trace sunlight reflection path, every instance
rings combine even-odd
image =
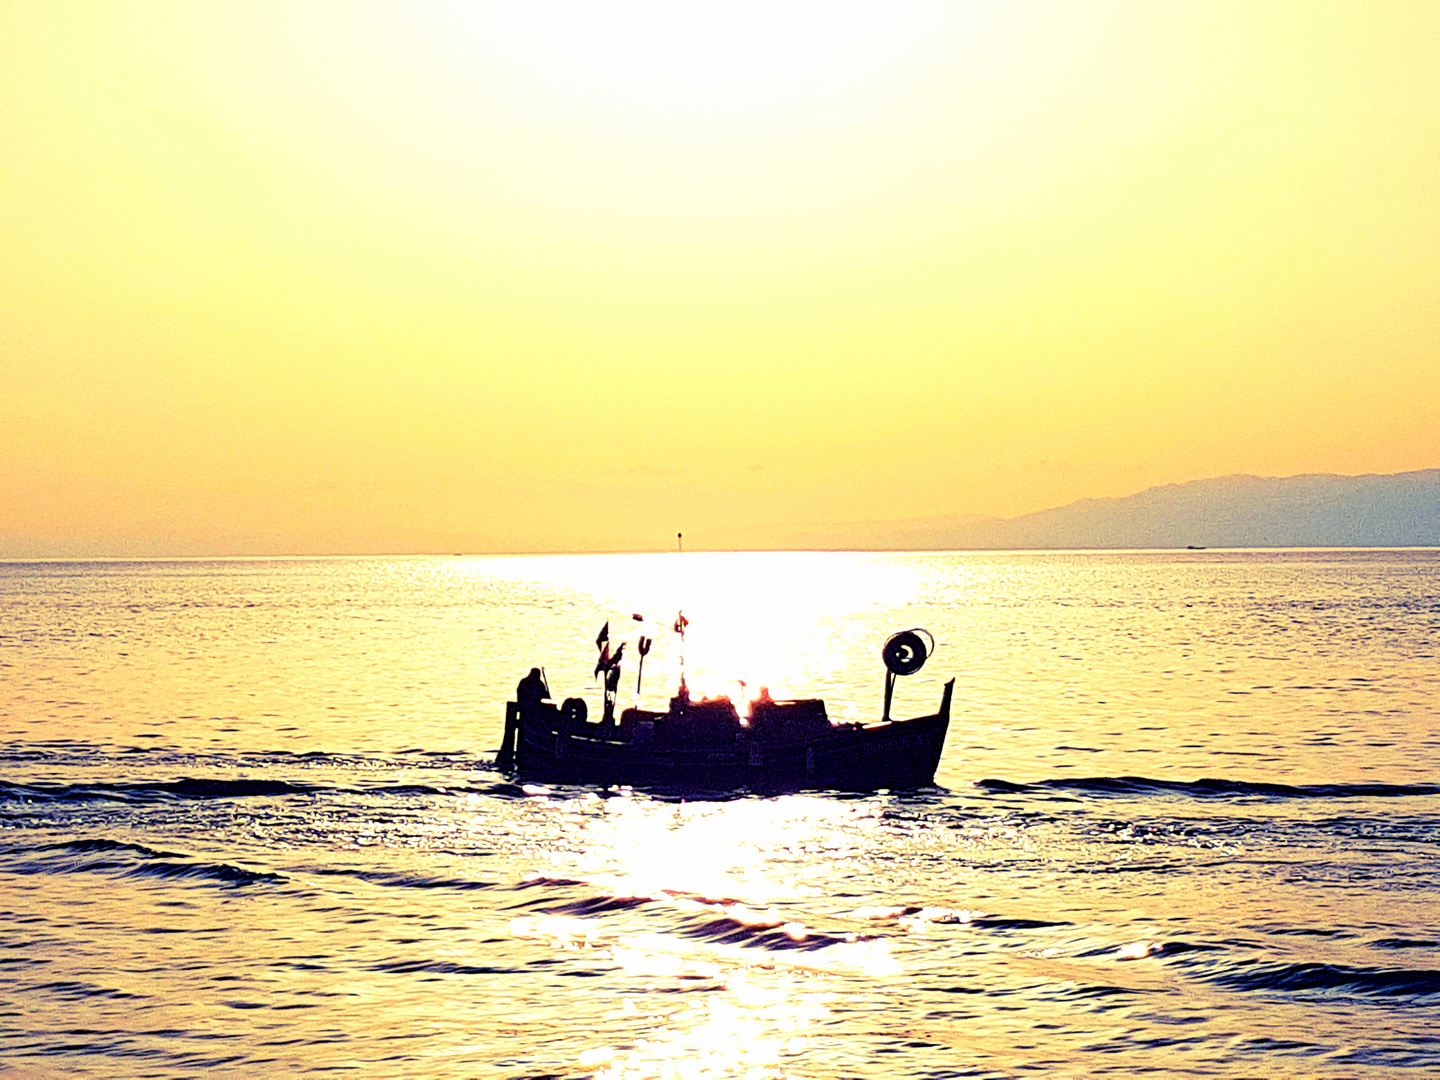
[[[662,892],[709,899],[763,904],[816,893],[816,887],[803,882],[803,871],[813,872],[819,858],[825,866],[869,847],[865,835],[880,826],[880,808],[874,801],[841,801],[815,796],[789,796],[766,800],[748,799],[722,803],[658,803],[636,798],[613,798],[605,802],[605,814],[586,822],[572,872],[619,895],[642,896]]]
[[[555,810],[575,814],[576,844],[555,856],[538,880],[588,885],[614,900],[638,899],[668,909],[679,926],[675,932],[632,932],[600,915],[571,915],[556,911],[515,918],[509,929],[517,937],[546,942],[551,948],[606,957],[627,979],[709,989],[702,1004],[656,1007],[653,995],[621,998],[617,1020],[649,1022],[644,1036],[615,1040],[586,1051],[579,1062],[604,1080],[741,1077],[770,1080],[788,1075],[786,1066],[832,1018],[830,975],[881,979],[902,973],[885,939],[855,933],[817,934],[785,912],[791,902],[823,892],[808,876],[824,872],[874,846],[873,831],[882,827],[880,804],[797,796],[766,800],[670,804],[629,797],[552,802]],[[657,1010],[649,1016],[636,1015],[641,1007]]]

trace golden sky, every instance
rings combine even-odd
[[[1440,4],[1217,3],[677,4],[73,4],[53,1],[0,5],[0,554],[656,549],[716,527],[1022,512],[1230,472],[1389,472],[1440,466]]]

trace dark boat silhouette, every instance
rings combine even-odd
[[[750,704],[743,719],[729,697],[693,700],[683,682],[665,711],[628,708],[613,718],[614,687],[618,682],[618,663],[606,668],[608,649],[596,671],[606,670],[606,699],[602,717],[592,723],[585,700],[572,697],[557,706],[539,669],[533,669],[507,707],[504,741],[496,760],[497,767],[527,781],[703,793],[736,792],[774,793],[814,789],[861,791],[913,789],[932,785],[948,729],[954,679],[947,682],[936,714],[895,720],[889,714],[895,676],[918,672],[928,652],[918,630],[893,635],[882,652],[888,673],[882,718],[872,723],[832,723],[821,699],[773,700],[764,692]]]

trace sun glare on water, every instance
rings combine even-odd
[[[869,640],[856,616],[878,607],[903,603],[916,589],[916,569],[902,560],[852,553],[798,552],[689,552],[669,555],[608,555],[476,560],[466,571],[579,591],[592,597],[598,609],[609,613],[611,642],[630,639],[625,658],[633,671],[636,638],[643,633],[656,642],[644,668],[648,696],[673,693],[679,677],[682,642],[672,627],[681,611],[687,621],[683,646],[686,682],[695,696],[730,696],[741,705],[767,688],[775,698],[806,696],[846,667],[856,651],[875,653],[881,642]],[[556,624],[557,633],[574,633],[576,627]]]

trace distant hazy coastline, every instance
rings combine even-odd
[[[972,515],[889,522],[799,525],[784,529],[734,528],[697,534],[695,542],[706,547],[744,547],[857,550],[986,550],[1131,549],[1203,547],[1440,547],[1440,468],[1395,474],[1350,476],[1315,474],[1278,478],[1237,475],[1155,487],[1127,497],[1090,499],[1009,519]]]
[[[1440,468],[1401,473],[1352,476],[1310,474],[1282,478],[1236,475],[1154,487],[1130,496],[1088,499],[1012,518],[958,515],[896,521],[767,523],[685,531],[685,550],[850,550],[891,551],[1343,547],[1359,548],[1440,547]],[[208,540],[176,536],[166,541],[0,535],[0,559],[175,558],[482,553],[525,554],[499,547],[476,547],[464,537],[418,542],[396,550],[358,550],[344,538],[303,542],[273,536],[244,538],[227,545]],[[602,544],[591,550],[638,550]]]

